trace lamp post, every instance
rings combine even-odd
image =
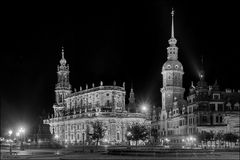
[[[54,137],[57,143],[60,143],[58,142],[59,138],[59,135],[56,134]],[[58,145],[57,147],[56,152],[57,156],[59,154],[58,149]]]
[[[11,156],[12,154],[12,143],[11,136],[13,132],[14,131],[10,130],[8,132],[10,140],[9,141],[9,147],[10,145],[9,150]]]
[[[24,150],[23,139],[23,135],[25,140],[25,130],[23,128],[19,128],[21,129],[19,130],[21,143],[20,148],[22,150]]]
[[[130,141],[132,134],[129,130],[127,133],[128,143],[129,141],[129,148],[130,146]]]

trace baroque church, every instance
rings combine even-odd
[[[145,126],[150,126],[150,120],[147,120],[145,113],[136,113],[136,106],[133,89],[131,89],[129,100],[129,104],[125,106],[125,99],[126,91],[124,82],[122,86],[117,86],[115,80],[112,85],[103,85],[102,80],[99,86],[97,86],[93,83],[91,89],[87,84],[84,90],[81,86],[79,91],[72,91],[69,76],[69,66],[64,56],[64,50],[62,47],[62,57],[60,61],[60,66],[57,67],[57,71],[58,81],[55,87],[55,104],[53,105],[54,113],[52,116],[47,119],[43,120],[44,124],[50,124],[50,131],[58,140],[62,144],[82,144],[89,143],[89,133],[91,133],[93,128],[91,124],[97,121],[101,122],[106,130],[104,138],[102,139],[100,143],[107,143],[112,144],[123,143],[127,143],[126,134],[128,126],[134,123],[139,123],[147,125]]]
[[[240,135],[240,105],[240,90],[237,91],[229,89],[221,91],[217,81],[212,85],[208,85],[205,79],[205,74],[203,68],[199,75],[199,80],[195,86],[193,81],[186,98],[184,98],[185,88],[183,88],[183,79],[184,71],[183,66],[178,59],[178,53],[177,40],[174,34],[174,11],[171,12],[172,17],[171,32],[171,37],[168,42],[167,53],[167,60],[162,67],[162,77],[163,85],[160,91],[162,95],[162,108],[153,106],[151,117],[151,122],[146,114],[140,113],[136,106],[133,88],[131,88],[128,106],[125,103],[125,95],[126,97],[125,83],[118,87],[114,81],[113,85],[103,85],[102,80],[99,86],[92,85],[91,89],[87,84],[84,90],[81,86],[78,92],[75,88],[73,92],[69,79],[69,66],[64,56],[64,51],[62,48],[62,57],[60,61],[60,65],[57,70],[58,80],[55,89],[56,101],[53,106],[54,114],[47,119],[43,120],[44,124],[50,124],[50,131],[53,135],[57,135],[58,139],[61,144],[79,144],[86,143],[88,139],[87,133],[92,131],[91,124],[96,121],[101,121],[106,129],[105,136],[101,141],[104,142],[114,144],[127,142],[126,136],[127,128],[131,124],[136,122],[145,124],[156,129],[159,136],[159,142],[163,143],[166,139],[172,144],[180,143],[189,136],[195,136],[202,132],[227,133],[232,133]]]
[[[161,88],[162,98],[162,106],[160,109],[153,106],[152,117],[152,127],[157,129],[160,138],[159,141],[163,143],[167,140],[171,144],[181,143],[189,136],[195,136],[202,132],[224,133],[232,133],[240,136],[240,109],[239,105],[240,101],[240,90],[236,91],[227,88],[225,91],[221,91],[217,81],[215,82],[213,86],[208,85],[205,79],[205,74],[203,68],[200,72],[199,79],[196,86],[194,86],[193,81],[188,93],[187,100],[184,99],[184,94],[185,90],[182,86],[183,80],[182,80],[184,72],[183,69],[183,65],[178,60],[178,48],[176,45],[177,41],[174,35],[174,11],[172,11],[171,37],[169,40],[169,47],[167,47],[167,60],[163,65],[162,69],[163,87]]]

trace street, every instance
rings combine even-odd
[[[213,152],[208,154],[204,153],[193,153],[195,152],[181,154],[183,153],[168,153],[156,156],[152,155],[153,156],[139,156],[135,155],[131,156],[127,155],[128,156],[120,155],[109,155],[102,153],[78,152],[74,152],[68,151],[64,149],[60,150],[52,149],[35,149],[29,150],[28,149],[23,151],[17,150],[13,150],[13,152],[17,152],[17,155],[13,155],[11,156],[9,155],[7,150],[1,150],[1,159],[162,159],[160,160],[169,159],[234,159],[238,160],[239,158],[239,152]]]

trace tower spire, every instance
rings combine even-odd
[[[64,47],[62,45],[62,59],[64,59]]]
[[[201,69],[199,74],[200,80],[203,80],[205,77],[204,66],[203,62],[204,63],[203,59],[204,61],[203,56],[202,54],[201,59]]]
[[[133,92],[133,82],[131,80],[131,92]]]
[[[61,50],[62,55],[62,59],[60,61],[61,66],[65,66],[66,64],[66,59],[64,57],[64,47],[62,45],[62,52]]]
[[[130,104],[131,103],[135,103],[135,98],[133,88],[133,83],[131,81],[131,89],[129,99]]]
[[[174,9],[172,7],[172,12],[171,13],[172,17],[172,21],[171,34],[171,38],[174,38]]]
[[[172,9],[171,14],[172,19],[171,30],[171,37],[168,41],[169,45],[170,45],[167,49],[168,55],[168,59],[171,60],[177,60],[178,58],[178,47],[176,45],[177,41],[174,35],[174,9]]]

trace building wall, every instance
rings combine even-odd
[[[63,144],[79,144],[83,142],[83,140],[86,144],[88,141],[87,133],[92,133],[92,123],[98,121],[102,122],[103,126],[106,130],[105,133],[105,137],[100,141],[114,144],[123,142],[127,142],[126,135],[127,131],[127,127],[134,123],[137,123],[146,124],[146,126],[150,126],[150,121],[146,120],[142,117],[132,117],[127,118],[127,117],[123,118],[115,117],[109,117],[105,115],[105,116],[101,117],[81,118],[70,118],[67,120],[61,120],[60,118],[56,118],[48,120],[45,120],[45,124],[46,123],[50,124],[50,130],[52,134],[57,135],[58,135],[59,139],[57,140]],[[135,116],[133,113],[131,116]],[[84,140],[83,138],[84,135]]]

